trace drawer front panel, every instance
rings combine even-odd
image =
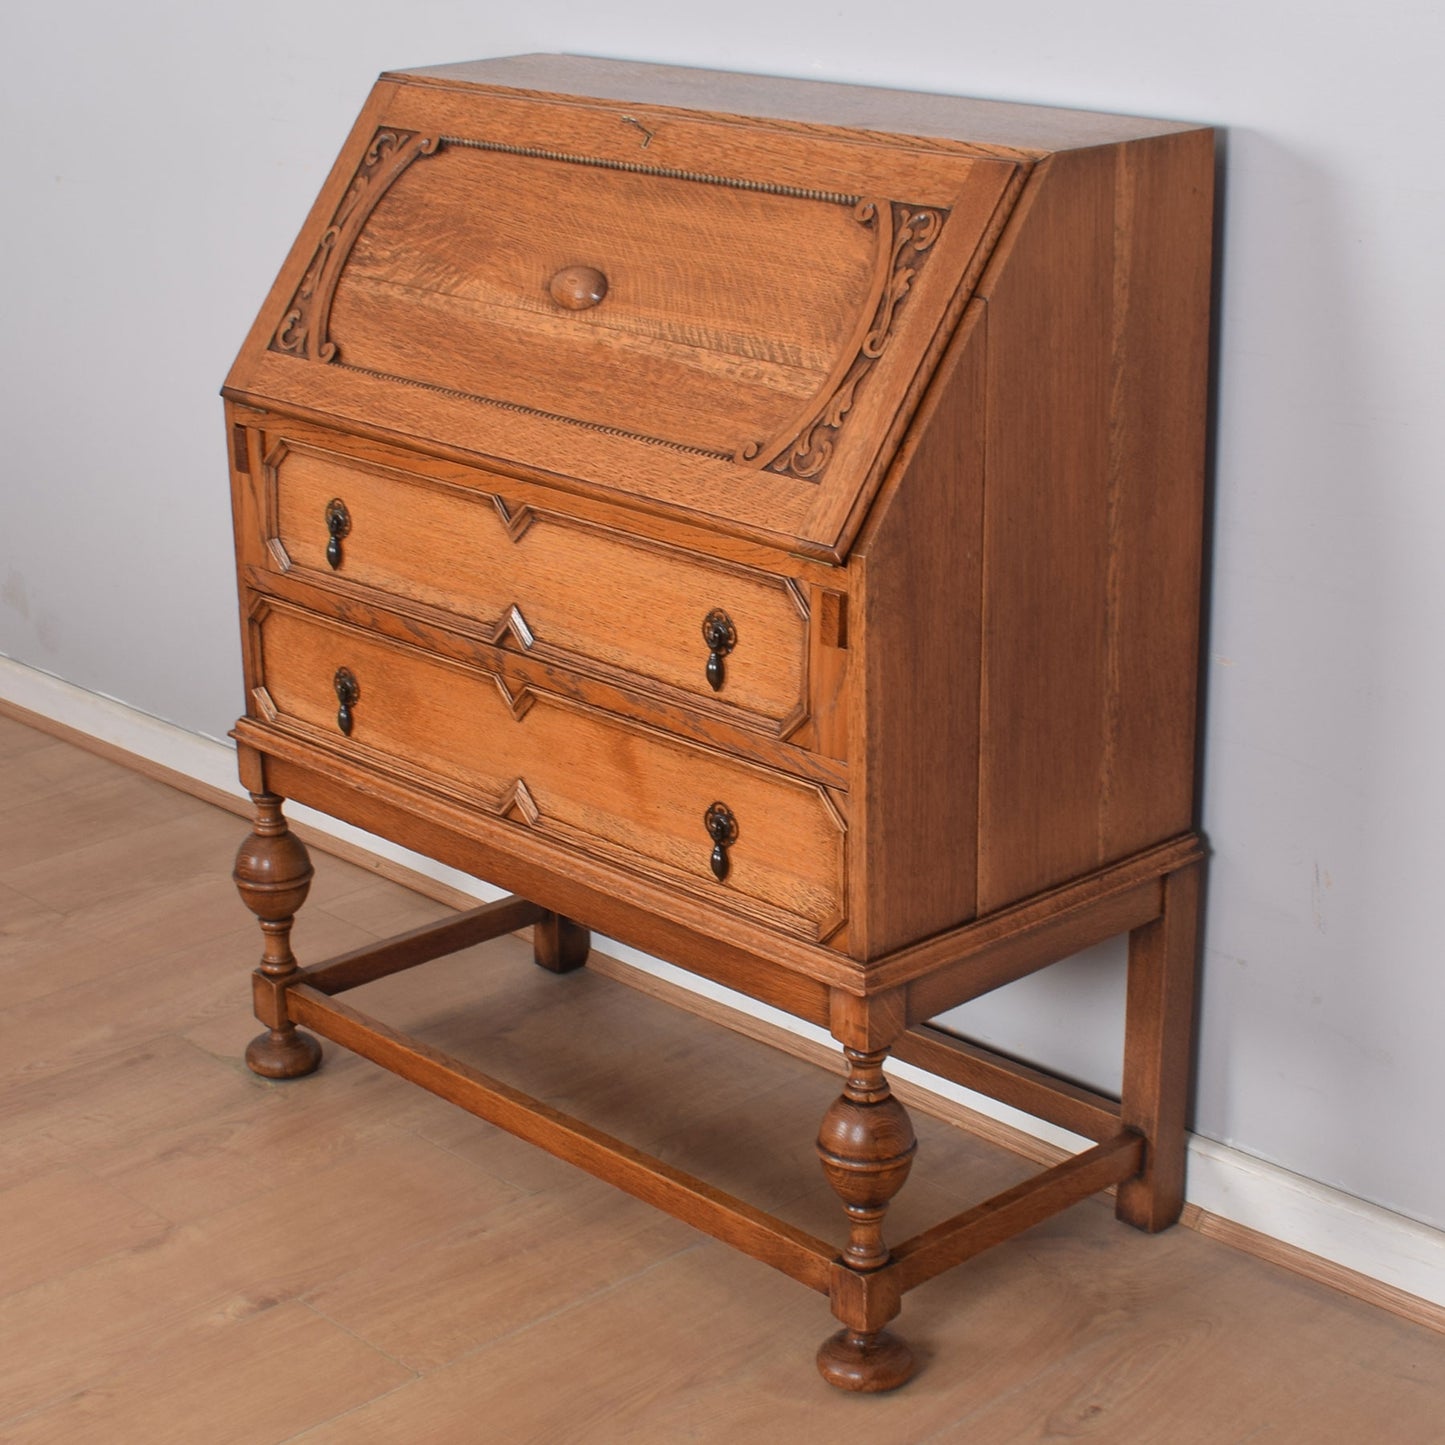
[[[255,608],[256,706],[263,719],[355,753],[361,759],[563,844],[666,882],[694,896],[808,938],[827,938],[843,922],[845,823],[822,788],[627,723],[555,696],[509,685],[505,678],[456,664],[271,601]],[[735,827],[710,831],[706,814],[717,803],[726,806]]]
[[[808,610],[801,591],[789,580],[619,533],[612,529],[359,461],[344,455],[283,440],[273,443],[267,458],[268,531],[288,568],[342,579],[394,597],[424,603],[480,625],[495,641],[509,633],[516,647],[678,688],[693,698],[748,715],[735,719],[786,736],[807,712]]]

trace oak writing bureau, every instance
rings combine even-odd
[[[912,1372],[908,1347],[886,1328],[907,1289],[1111,1183],[1121,1219],[1156,1231],[1181,1211],[1200,841],[1191,828],[1214,140],[1207,127],[549,55],[385,74],[375,87],[227,379],[227,401],[248,703],[235,733],[256,822],[236,861],[238,888],[265,931],[249,1066],[270,1078],[308,1074],[321,1058],[313,1031],[588,1169],[826,1294],[841,1326],[818,1352],[823,1376],[844,1389],[888,1390]],[[842,1205],[839,1244],[818,1239],[591,1129],[338,1001],[343,991],[530,923],[537,962],[558,972],[584,964],[594,928],[832,1031],[847,1078],[821,1125],[817,1152]],[[512,890],[512,896],[379,946],[300,969],[287,941],[311,868],[280,809],[297,799]],[[885,1211],[910,1170],[914,1132],[882,1069],[889,1052],[1096,1140],[1094,1148],[904,1243],[888,1238]],[[931,1028],[937,1014],[1104,938],[1130,935],[1122,1103],[1080,1089]]]

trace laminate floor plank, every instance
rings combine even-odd
[[[388,937],[449,916],[454,911],[445,905],[411,891],[385,879],[365,875],[361,880],[347,880],[333,872],[328,865],[324,875],[327,884],[356,881],[358,885],[338,893],[325,891],[313,894],[306,907],[319,906],[381,937]]]
[[[410,1372],[296,1302],[282,1304],[222,1328],[181,1337],[168,1352],[101,1378],[51,1406],[5,1427],[6,1445],[74,1445],[80,1441],[143,1442],[151,1445],[266,1445],[291,1439],[300,1427],[350,1410],[411,1378]]]
[[[903,1392],[883,1400],[845,1396],[824,1385],[813,1372],[812,1353],[833,1326],[825,1300],[721,1246],[706,1241],[565,1312],[552,1315],[442,1369],[428,1372],[384,1399],[299,1437],[308,1445],[379,1445],[410,1432],[433,1445],[458,1445],[475,1440],[476,1420],[486,1419],[499,1442],[658,1441],[819,1442],[851,1438],[911,1445],[996,1393],[1023,1385],[1044,1365],[1066,1358],[1097,1324],[1094,1291],[1079,1284],[1090,1263],[1087,1251],[1056,1252],[1042,1264],[1016,1243],[981,1261],[974,1281],[926,1287],[909,1297],[909,1339],[928,1368]],[[1152,1312],[1165,1317],[1172,1306],[1167,1291],[1158,1292]],[[1110,1224],[1105,1209],[1094,1207],[1100,1225]]]
[[[53,736],[0,712],[0,760],[10,761],[32,752],[55,746],[57,741]],[[79,752],[84,750],[76,748],[71,750]]]
[[[262,1084],[263,1099],[255,1099],[241,1070],[226,1072],[225,1087],[206,1089],[205,1096],[215,1100],[119,1145],[100,1141],[84,1155],[90,1170],[131,1197],[172,1218],[197,1219],[268,1191],[287,1188],[306,1189],[313,1174],[378,1145],[386,1137],[404,1130],[409,1119],[405,1107],[374,1107],[378,1091],[364,1087],[311,1091],[301,1105],[287,1099],[281,1086]],[[358,1070],[356,1077],[363,1087],[370,1079]]]
[[[109,826],[93,833],[82,828],[84,791],[34,806],[39,814],[52,807],[64,811],[60,822],[47,821],[42,840],[32,834],[20,849],[9,846],[21,810],[6,817],[0,832],[0,852],[14,853],[8,863],[0,864],[0,881],[57,910],[68,912],[112,899],[159,881],[178,881],[199,876],[227,876],[238,839],[235,817],[143,779],[147,786],[181,799],[186,806],[172,810],[148,799],[140,817],[105,819]],[[76,846],[67,849],[59,845],[68,832]]]
[[[171,1229],[160,1241],[114,1253],[95,1263],[0,1298],[0,1338],[23,1342],[23,1350],[0,1352],[0,1421],[51,1402],[118,1370],[141,1369],[207,1321],[246,1318],[362,1266],[380,1267],[391,1254],[443,1234],[519,1195],[514,1190],[469,1163],[401,1132],[377,1141],[376,1147],[310,1174],[303,1194],[279,1188]]]
[[[70,908],[84,902],[92,882],[87,876],[98,860],[116,858],[115,872],[133,880],[135,873],[136,839],[158,824],[173,831],[181,820],[202,820],[200,826],[217,829],[225,815],[167,786],[114,766],[102,778],[90,786],[30,800],[0,814],[0,880],[41,901],[57,900]],[[218,859],[213,849],[200,855],[212,867]]]
[[[201,946],[245,928],[247,915],[240,908],[231,880],[217,873],[137,889],[66,914],[47,909],[47,916],[7,942],[0,942],[0,996],[8,1008],[78,984],[111,977],[148,957],[174,952],[176,936],[184,937],[189,947]]]
[[[121,1152],[145,1149],[147,1141],[176,1127],[209,1116],[239,1098],[264,1094],[269,1086],[232,1061],[216,1059],[176,1036],[163,1036],[83,1059],[47,1074],[7,1081],[0,1091],[0,1141],[40,1135],[76,1154],[85,1153],[98,1160],[106,1149]]]
[[[928,1439],[998,1445],[1023,1439],[1061,1439],[1163,1445],[1220,1445],[1268,1439],[1342,1445],[1382,1442],[1419,1445],[1445,1438],[1445,1352],[1438,1337],[1395,1317],[1378,1312],[1362,1334],[1357,1327],[1358,1303],[1288,1272],[1249,1263],[1221,1278],[1205,1277],[1153,1308],[1102,1316],[1103,1327],[1077,1349],[1016,1388]]]
[[[238,919],[232,932],[116,968],[109,973],[0,1010],[0,1080],[63,1069],[92,1056],[115,1051],[132,1042],[159,1036],[235,1007],[236,977],[244,980],[260,954],[253,927]],[[340,952],[370,940],[373,936],[318,910],[297,933],[318,943],[317,953]]]
[[[38,746],[4,759],[4,777],[0,792],[0,820],[14,810],[84,788],[96,788],[118,777],[134,777],[132,772],[109,760],[57,740],[49,740],[48,745]]]
[[[79,1167],[69,1166],[0,1190],[0,1297],[61,1275],[119,1251],[145,1247],[163,1237],[170,1229],[170,1221]]]
[[[5,1181],[6,1187],[13,1188],[37,1177],[64,1168],[76,1161],[75,1151],[40,1131],[22,1126],[8,1131],[0,1131],[0,1180]]]
[[[879,1399],[843,1396],[817,1379],[811,1355],[833,1325],[825,1299],[330,1044],[317,1076],[278,1084],[251,1076],[239,1056],[255,1031],[246,976],[260,955],[259,933],[228,881],[244,822],[0,716],[0,753],[27,781],[0,801],[0,1440],[11,1442],[350,1445],[706,1441],[800,1445],[857,1437],[875,1445],[1073,1440],[1113,1445],[1244,1445],[1245,1441],[1425,1445],[1445,1438],[1445,1347],[1437,1335],[1182,1228],[1151,1238],[1116,1223],[1107,1201],[1088,1201],[909,1294],[901,1327],[924,1367],[903,1392]],[[842,1236],[841,1208],[818,1174],[812,1139],[840,1078],[588,970],[557,977],[535,967],[525,940],[506,938],[356,991],[356,1005],[691,1172],[831,1239]],[[446,914],[445,908],[356,865],[316,854],[317,878],[293,939],[304,963]],[[1030,1163],[915,1111],[920,1156],[888,1220],[895,1241],[1034,1172]]]
[[[38,932],[52,928],[64,920],[64,914],[33,899],[16,889],[0,883],[0,964],[24,948],[27,939]]]
[[[564,1311],[699,1243],[696,1232],[606,1185],[575,1173],[569,1189],[523,1197],[490,1212],[483,1219],[378,1264],[365,1264],[306,1296],[311,1307],[418,1372],[433,1370],[548,1316]],[[485,1279],[485,1307],[479,1308],[478,1284]]]

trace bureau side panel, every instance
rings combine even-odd
[[[988,912],[1189,828],[1191,823],[1211,211],[1212,132],[1198,132],[1052,158],[1038,169],[980,290],[989,313],[979,818],[979,911]]]
[[[963,922],[975,912],[982,495],[984,452],[982,417],[986,368],[986,313],[978,303],[969,307],[918,412],[879,503],[875,505],[853,554],[856,655],[861,652],[865,685],[853,693],[851,752],[854,763],[854,909],[850,940],[855,957],[874,958]]]
[[[1113,861],[1193,825],[1210,319],[1214,161],[1213,132],[1206,130],[1121,149],[1115,179],[1117,237],[1110,467],[1119,484],[1111,491],[1107,604],[1111,621],[1099,862]]]

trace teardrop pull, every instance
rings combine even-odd
[[[329,537],[325,552],[326,559],[333,570],[339,569],[343,561],[341,541],[351,532],[351,520],[348,509],[340,498],[334,498],[327,505],[325,512],[325,519]]]
[[[736,818],[728,807],[722,802],[713,802],[705,812],[704,824],[714,844],[709,861],[711,869],[719,882],[724,882],[730,870],[730,861],[727,850],[737,840],[738,828]]]
[[[349,737],[354,727],[354,715],[353,710],[359,700],[360,693],[359,684],[355,676],[346,667],[341,667],[335,673],[333,683],[339,706],[337,716],[337,725],[342,734]]]
[[[702,635],[709,652],[706,668],[706,677],[713,691],[720,691],[725,681],[724,658],[735,648],[737,637],[735,626],[726,612],[720,609],[714,609],[708,613],[702,624]]]

